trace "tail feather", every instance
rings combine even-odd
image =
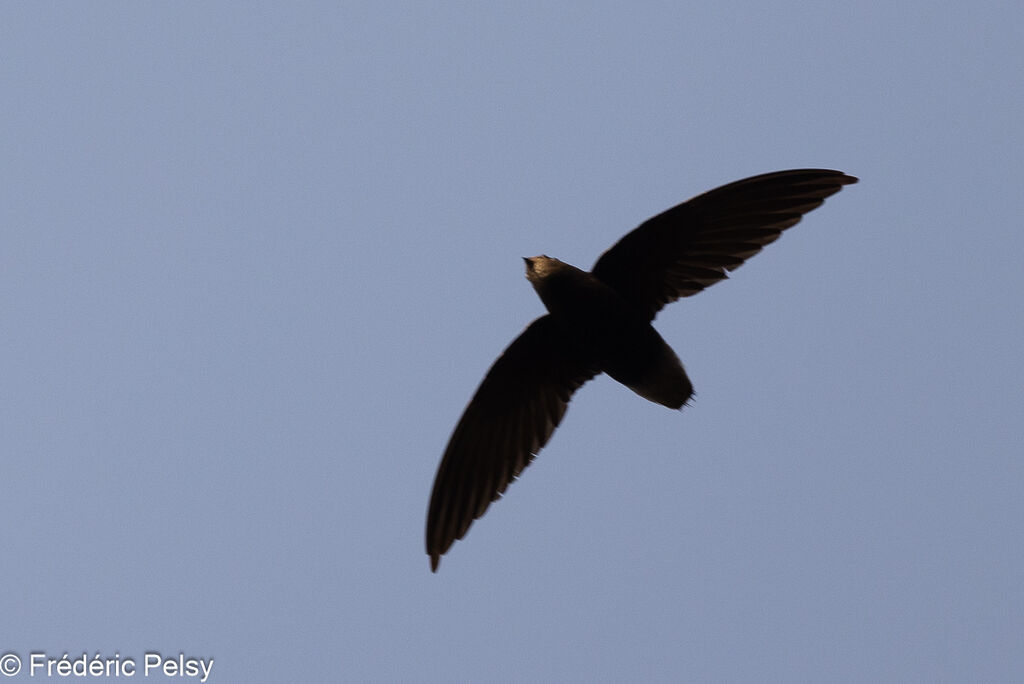
[[[694,396],[693,387],[677,355],[652,327],[648,327],[647,332],[640,344],[629,345],[629,355],[614,360],[605,370],[614,379],[628,387],[640,396],[651,401],[673,409],[680,409]]]

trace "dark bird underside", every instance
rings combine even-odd
[[[564,415],[573,391],[603,371],[641,396],[671,408],[681,408],[692,396],[693,388],[677,356],[650,324],[663,305],[696,293],[721,280],[832,195],[858,179],[833,170],[803,169],[764,174],[716,188],[647,220],[602,255],[589,273],[544,255],[526,259],[527,276],[550,312],[532,322],[492,365],[453,432],[437,471],[427,517],[426,550],[435,572],[441,557],[507,488],[547,442]]]

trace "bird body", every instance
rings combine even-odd
[[[545,305],[561,333],[573,343],[582,357],[588,358],[589,364],[651,401],[676,409],[681,408],[692,395],[692,386],[677,356],[641,312],[624,299],[618,292],[590,273],[545,255],[525,259],[527,277]]]
[[[525,259],[526,275],[549,312],[532,322],[491,367],[452,434],[436,475],[427,516],[426,549],[435,572],[443,555],[507,488],[544,446],[563,417],[573,391],[602,371],[648,400],[678,410],[693,396],[693,388],[680,360],[650,323],[665,304],[694,294],[719,281],[836,192],[857,179],[834,170],[802,169],[765,174],[732,183],[695,197],[644,222],[603,254],[589,272],[544,255]]]

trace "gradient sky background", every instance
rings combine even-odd
[[[2,450],[0,652],[141,657],[147,650],[216,659],[210,682],[359,681],[1024,682],[1024,229],[1024,7],[1018,2],[845,3],[6,3],[0,17],[0,231],[0,446]],[[655,324],[684,361],[699,396],[682,414],[646,402],[605,377],[579,391],[549,447],[431,574],[422,543],[426,501],[449,432],[493,359],[544,308],[523,276],[522,256],[546,253],[583,267],[645,218],[714,186],[761,172],[804,166],[838,168],[861,178],[723,283],[663,310]]]

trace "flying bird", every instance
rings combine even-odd
[[[681,409],[693,395],[693,387],[679,359],[651,324],[663,305],[693,295],[721,280],[832,195],[858,179],[835,170],[803,169],[773,172],[730,183],[693,198],[647,220],[602,254],[589,273],[546,255],[524,258],[527,277],[549,312],[533,321],[493,364],[465,410],[448,443],[435,478],[427,516],[426,550],[435,573],[441,557],[506,489],[548,441],[564,415],[573,392],[602,371],[646,399],[673,409]]]

